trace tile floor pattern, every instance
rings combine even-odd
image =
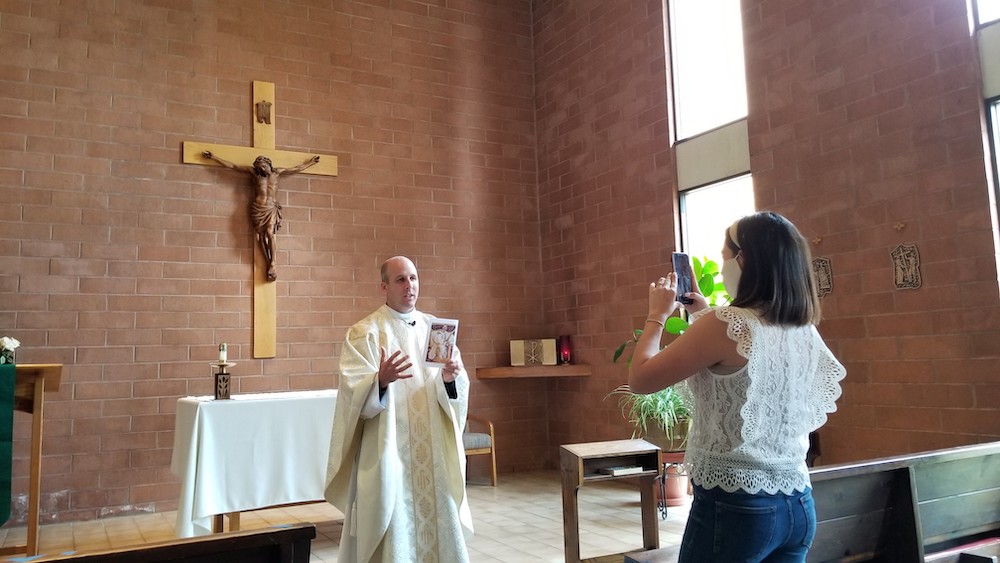
[[[468,544],[472,563],[564,563],[561,484],[558,470],[501,475],[496,486],[469,484],[468,490],[476,534]],[[588,558],[636,550],[642,546],[641,522],[638,490],[626,481],[587,483],[578,492],[580,527],[581,557]],[[70,552],[85,552],[172,540],[176,512],[166,512],[41,526],[39,557],[28,558],[21,554],[0,559],[11,562],[40,561]],[[241,528],[245,530],[310,521],[317,526],[317,537],[312,543],[310,563],[336,563],[343,514],[325,502],[289,507],[266,509],[241,514]],[[660,520],[660,546],[679,545],[688,510],[684,507],[669,507],[667,520]],[[26,536],[26,527],[0,528],[1,545],[24,545]]]

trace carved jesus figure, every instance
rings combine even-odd
[[[285,169],[275,168],[271,160],[264,156],[257,157],[252,166],[239,166],[214,155],[209,151],[204,151],[201,156],[212,160],[227,168],[250,173],[255,191],[255,195],[249,206],[250,217],[256,233],[256,238],[267,261],[267,272],[266,277],[268,281],[275,281],[277,277],[274,261],[275,251],[275,236],[281,225],[281,206],[276,199],[278,179],[281,175],[298,173],[318,163],[321,157],[314,156],[297,166]]]

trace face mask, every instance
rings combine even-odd
[[[721,269],[721,273],[724,287],[731,300],[735,299],[736,293],[739,283],[741,275],[741,268],[736,258],[724,259]]]

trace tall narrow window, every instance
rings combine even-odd
[[[997,147],[1000,142],[1000,99],[994,99],[987,102],[989,113],[989,132],[991,159],[993,164],[993,171],[994,186],[1000,187],[1000,166],[998,166],[997,151]]]
[[[679,141],[747,116],[747,110],[742,22],[739,0],[669,0],[670,41],[676,134]]]
[[[1000,146],[1000,63],[1000,11],[1000,0],[974,0],[977,23],[975,33],[978,46],[983,84],[983,96],[988,119],[989,159],[992,174],[990,185],[994,191],[992,195],[995,201],[1000,201],[1000,158],[997,151]],[[995,208],[993,220],[996,224],[1000,209]]]
[[[977,12],[977,22],[980,26],[991,22],[1000,19],[1000,0],[977,0],[975,1]]]
[[[668,0],[669,6],[671,72],[680,206],[681,248],[691,256],[720,263],[724,229],[739,217],[755,211],[746,122],[748,107],[747,103],[741,8],[739,0]]]
[[[688,254],[700,259],[706,257],[721,264],[721,253],[724,231],[737,218],[755,212],[751,175],[744,175],[736,178],[681,192],[681,218],[683,246]]]

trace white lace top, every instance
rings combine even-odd
[[[825,344],[814,326],[788,327],[764,324],[751,310],[733,307],[721,307],[699,312],[695,319],[710,311],[728,325],[728,336],[737,343],[738,353],[749,360],[747,365],[732,374],[718,374],[706,369],[688,379],[686,391],[693,407],[693,419],[686,448],[685,465],[693,483],[707,489],[719,487],[730,493],[739,489],[751,494],[804,491],[810,484],[806,457],[809,433],[826,423],[827,414],[836,410],[835,400],[842,394],[839,382],[845,375],[845,370]]]

